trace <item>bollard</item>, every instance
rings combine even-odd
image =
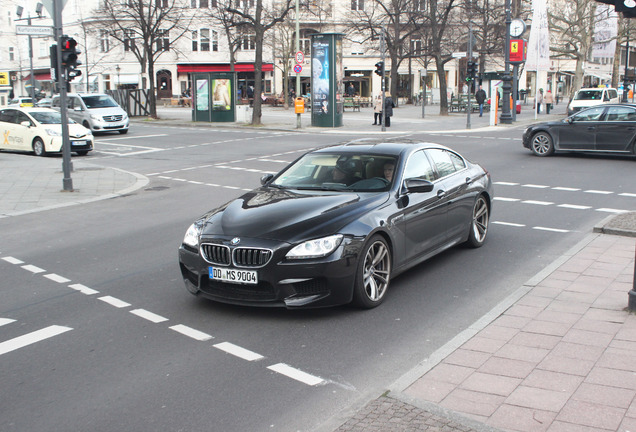
[[[628,309],[631,311],[636,312],[636,252],[635,250],[635,255],[634,274],[632,290],[629,291],[628,296]]]

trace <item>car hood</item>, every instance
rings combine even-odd
[[[205,215],[206,222],[201,235],[230,236],[239,236],[291,242],[327,235],[337,232],[345,225],[385,202],[389,196],[389,192],[363,193],[285,190],[268,187],[263,187],[248,193]]]
[[[125,117],[126,113],[122,108],[118,107],[104,107],[102,108],[92,108],[88,109],[88,112],[93,115],[106,116],[117,115],[121,115]]]
[[[83,137],[91,132],[88,129],[81,125],[76,123],[68,123],[69,138],[78,138]],[[60,135],[62,134],[62,124],[42,124],[41,127],[55,131]]]

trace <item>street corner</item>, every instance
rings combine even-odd
[[[599,233],[632,237],[636,237],[636,212],[625,212],[618,214],[609,216],[597,224],[594,228],[594,232]]]

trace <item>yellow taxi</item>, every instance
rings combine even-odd
[[[35,105],[33,99],[29,97],[18,97],[13,99],[8,102],[8,106],[15,107],[15,106],[20,107],[32,107]]]
[[[29,108],[9,107],[0,110],[0,149],[5,150],[31,152],[38,156],[44,156],[49,153],[62,153],[62,133],[61,114],[57,111],[47,108]],[[91,131],[69,118],[68,124],[71,151],[83,156],[93,149],[94,139]]]

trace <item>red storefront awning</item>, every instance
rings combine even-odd
[[[179,74],[183,73],[206,72],[230,72],[230,64],[177,64],[177,71]],[[234,67],[235,72],[254,72],[254,63],[236,63]],[[262,72],[269,72],[273,71],[273,64],[263,63],[262,68]]]
[[[51,80],[51,76],[50,72],[46,72],[44,73],[34,73],[34,76],[35,80],[42,81],[49,81]],[[27,76],[23,78],[23,81],[29,81],[31,76],[29,73]]]

